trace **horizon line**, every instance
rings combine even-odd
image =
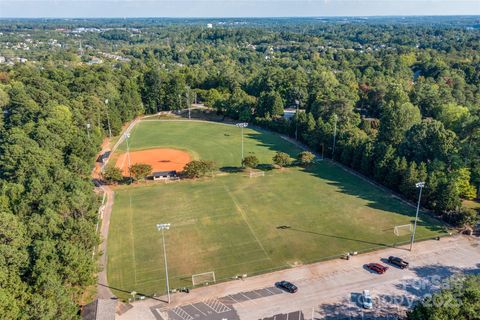
[[[480,13],[476,14],[429,14],[395,15],[391,15],[387,14],[383,15],[337,15],[315,16],[127,16],[129,17],[121,16],[114,16],[84,17],[80,16],[76,17],[72,16],[44,17],[40,16],[36,17],[16,16],[4,17],[0,16],[0,20],[5,19],[78,19],[273,19],[296,18],[306,18],[304,19],[313,18],[379,18],[392,17],[390,18],[399,17],[471,17],[480,17]]]

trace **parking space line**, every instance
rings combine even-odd
[[[272,295],[276,294],[270,290],[268,289],[270,288],[265,288],[265,290],[266,290],[272,294]]]
[[[181,318],[187,320],[193,320],[193,317],[184,310],[183,309],[179,307],[175,307],[175,308],[171,310],[171,311],[177,315]]]
[[[230,295],[227,297],[229,297],[234,301],[236,302],[234,303],[238,303],[240,302],[235,299]]]
[[[189,305],[191,306],[197,310],[202,314],[205,316],[207,316],[207,315],[195,306],[192,304]]]

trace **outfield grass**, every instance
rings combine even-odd
[[[241,129],[231,125],[206,122],[192,122],[168,120],[164,121],[154,120],[144,120],[133,128],[129,142],[130,150],[139,150],[157,147],[175,148],[189,151],[194,159],[215,160],[219,167],[232,167],[241,165]],[[254,155],[258,157],[261,163],[271,163],[272,158],[276,151],[282,151],[295,156],[300,150],[294,145],[286,142],[278,135],[266,132],[262,133],[246,127],[244,131],[244,155]],[[126,142],[119,146],[120,151],[126,151]]]
[[[114,209],[111,219],[108,243],[108,285],[123,290],[114,292],[125,299],[131,291],[147,294],[163,294],[165,286],[161,233],[156,230],[156,223],[172,223],[171,229],[165,232],[171,287],[191,286],[191,274],[214,271],[218,279],[226,279],[239,274],[254,274],[317,261],[352,251],[370,250],[408,241],[408,237],[394,237],[393,226],[411,223],[415,210],[394,197],[331,163],[323,161],[308,169],[292,168],[268,171],[264,177],[248,178],[244,173],[228,174],[197,181],[184,181],[168,184],[149,184],[145,186],[121,187],[116,190]],[[162,146],[188,149],[202,159],[213,159],[225,167],[237,165],[240,156],[238,128],[208,123],[151,122],[143,121],[131,135],[131,147],[137,149]],[[266,164],[277,149],[294,155],[299,149],[274,134],[246,130],[245,150],[252,151]],[[417,239],[433,237],[443,232],[443,227],[435,220],[422,216],[417,233]],[[282,225],[290,225],[291,229],[276,229]]]

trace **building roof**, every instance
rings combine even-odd
[[[81,316],[83,320],[115,320],[116,300],[112,299],[97,299],[92,302],[86,305],[82,310]]]

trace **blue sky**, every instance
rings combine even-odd
[[[296,0],[155,0],[0,0],[0,17],[275,17],[308,16],[366,16],[389,15],[480,15],[480,0]]]

